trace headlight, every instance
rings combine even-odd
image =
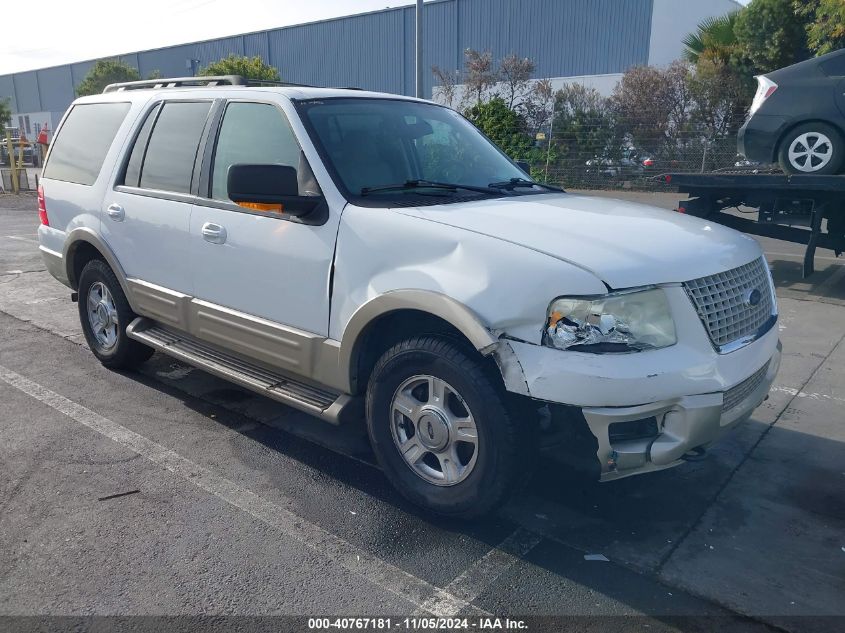
[[[662,348],[676,344],[676,332],[666,296],[662,289],[653,288],[644,290],[615,293],[596,298],[558,298],[551,303],[548,312],[547,327],[543,339],[545,345],[561,349],[589,352],[627,352]]]

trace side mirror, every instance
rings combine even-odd
[[[227,178],[227,192],[229,199],[237,204],[262,210],[283,212],[293,216],[303,216],[314,210],[324,199],[319,196],[300,196],[296,169],[290,166],[271,164],[234,164],[229,167]]]
[[[530,164],[526,161],[515,161],[515,164],[524,172],[528,175],[530,175]]]

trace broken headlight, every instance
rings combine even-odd
[[[677,343],[675,328],[664,290],[657,288],[620,292],[594,298],[562,297],[553,301],[549,307],[546,329],[543,339],[545,345],[566,350],[590,352],[627,352],[663,348]]]

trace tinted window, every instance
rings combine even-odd
[[[230,165],[241,163],[286,165],[297,169],[300,195],[307,195],[319,192],[298,143],[284,115],[274,106],[267,104],[235,102],[227,106],[219,134],[213,163],[211,197],[218,200],[227,200],[227,176]]]
[[[96,180],[115,135],[130,107],[130,103],[103,103],[99,104],[83,104],[74,106],[62,126],[53,144],[48,162],[44,170],[44,177],[87,185],[93,184]]]
[[[155,107],[147,116],[138,134],[126,168],[123,184],[135,187],[139,186],[141,167],[149,139],[153,124],[155,121],[159,108]]]
[[[140,187],[174,192],[189,193],[194,164],[201,135],[210,106],[210,102],[167,102],[163,106],[149,140],[140,174]]]

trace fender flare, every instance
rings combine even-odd
[[[127,282],[126,274],[110,247],[91,229],[87,227],[77,227],[69,232],[65,240],[62,256],[68,281],[74,290],[78,290],[78,281],[74,275],[73,259],[76,251],[82,242],[92,245],[102,256],[115,274],[127,299],[134,312],[135,308],[132,294]]]
[[[439,317],[460,331],[482,355],[488,356],[496,350],[499,342],[494,334],[473,310],[456,300],[440,292],[415,289],[389,291],[371,299],[358,308],[347,323],[342,336],[339,355],[339,366],[344,369],[351,389],[356,364],[355,360],[360,351],[363,335],[368,325],[378,318],[389,313],[404,310],[413,310]]]

